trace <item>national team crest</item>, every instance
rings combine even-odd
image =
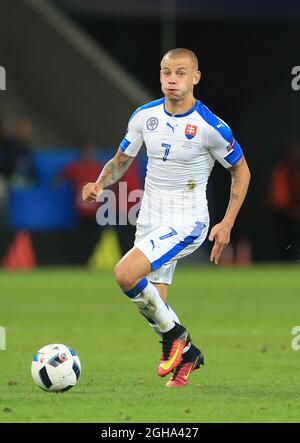
[[[187,124],[185,130],[185,135],[189,140],[195,137],[195,136],[197,132],[197,126],[195,125]]]

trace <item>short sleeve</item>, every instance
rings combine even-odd
[[[133,114],[130,119],[128,124],[128,128],[125,136],[121,142],[119,148],[121,151],[134,158],[138,153],[143,143],[143,112],[139,112],[139,107]]]
[[[243,154],[242,150],[239,144],[235,139],[229,126],[223,121],[219,118],[219,123],[213,126],[209,126],[208,131],[208,137],[207,139],[208,147],[212,155],[220,164],[226,168],[228,168],[234,165],[242,158]]]

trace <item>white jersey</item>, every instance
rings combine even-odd
[[[193,108],[184,114],[172,115],[165,110],[165,97],[146,104],[138,108],[133,114],[129,121],[127,133],[120,145],[120,149],[129,156],[136,157],[144,141],[146,147],[148,159],[144,193],[137,223],[144,225],[183,224],[192,223],[196,221],[209,222],[206,194],[207,182],[216,159],[226,168],[236,164],[243,154],[239,144],[235,141],[228,125],[216,116],[198,100]]]

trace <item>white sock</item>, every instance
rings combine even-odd
[[[176,314],[170,306],[166,303],[166,306],[169,311],[170,314],[174,322],[180,324],[179,318],[178,318]],[[153,323],[149,322],[149,324],[152,328],[154,332],[161,336],[161,333],[156,323]]]
[[[130,298],[137,306],[140,312],[145,316],[149,318],[154,321],[160,333],[168,332],[170,330],[174,327],[175,323],[171,314],[169,310],[161,298],[158,291],[152,283],[148,281],[145,287],[146,281],[143,286],[145,286],[139,294],[135,296],[134,292],[135,288],[133,290],[127,291],[127,294]],[[140,283],[138,284],[141,288]]]

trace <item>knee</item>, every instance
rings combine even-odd
[[[117,264],[114,270],[116,282],[123,290],[127,290],[131,289],[134,286],[135,282],[126,268],[126,267],[121,264]]]

